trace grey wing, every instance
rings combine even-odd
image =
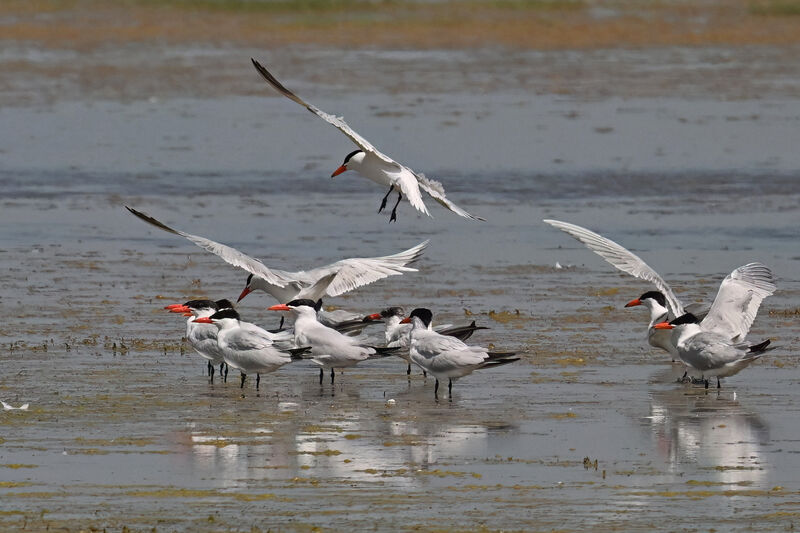
[[[471,214],[466,211],[455,204],[447,198],[442,184],[435,180],[429,179],[422,173],[413,173],[417,180],[420,189],[424,191],[442,206],[462,217],[467,218],[472,220],[485,221],[485,219]]]
[[[389,276],[399,275],[405,272],[413,272],[418,270],[407,266],[420,258],[430,241],[426,240],[416,246],[402,252],[388,256],[369,258],[352,258],[341,260],[335,263],[309,271],[307,274],[317,279],[335,274],[334,278],[327,288],[327,296],[338,296],[354,289],[374,282]]]
[[[696,334],[686,343],[682,357],[687,357],[687,352],[692,353],[688,357],[693,366],[700,370],[716,369],[743,358],[747,353],[747,344],[732,343],[723,336],[713,332],[704,332]]]
[[[324,112],[312,104],[308,103],[282,85],[271,73],[256,60],[251,58],[252,63],[261,76],[266,80],[268,84],[283,95],[301,105],[313,113],[338,129],[354,142],[360,148],[366,152],[370,152],[388,163],[398,164],[396,162],[378,150],[368,141],[355,131],[345,122],[343,118]]]
[[[146,214],[126,206],[127,210],[142,220],[165,231],[184,237],[203,249],[216,255],[229,264],[243,269],[248,272],[265,280],[271,284],[282,287],[293,281],[278,271],[271,270],[260,261],[226,245],[198,236],[174,229]]]
[[[240,329],[228,335],[225,339],[230,349],[237,351],[243,351],[258,350],[273,346],[273,342],[262,330],[246,329]]]
[[[467,345],[462,341],[454,337],[445,336],[431,331],[424,331],[412,337],[412,344],[419,355],[427,359],[432,358],[446,352],[474,351],[474,348]]]
[[[776,290],[775,279],[770,269],[762,263],[754,262],[740,267],[731,272],[721,283],[716,297],[707,316],[701,323],[703,329],[723,335],[735,341],[742,341],[746,336],[756,316],[763,299],[773,294]]]
[[[557,220],[545,219],[544,222],[563,231],[584,244],[592,251],[599,255],[616,268],[635,277],[652,283],[664,294],[669,308],[674,317],[678,317],[684,314],[684,308],[667,283],[662,279],[660,275],[635,254],[615,242],[587,229],[577,225]]]

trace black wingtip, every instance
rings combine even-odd
[[[766,351],[766,349],[770,344],[772,340],[768,339],[756,345],[750,346],[748,352],[754,354],[760,353]]]

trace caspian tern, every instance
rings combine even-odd
[[[227,379],[228,369],[224,361],[224,355],[218,345],[217,334],[218,328],[203,322],[197,322],[195,318],[202,318],[211,316],[219,311],[235,308],[227,298],[215,301],[207,300],[194,300],[181,304],[168,305],[164,307],[174,313],[180,313],[190,317],[187,321],[186,337],[191,346],[203,357],[208,359],[208,371],[212,381],[214,374],[214,364],[220,364],[220,374],[226,383]],[[265,331],[267,336],[279,350],[288,351],[297,348],[294,343],[294,336],[292,331],[288,330],[273,332],[265,330],[254,324],[240,320],[240,327],[244,329],[252,329],[258,333]]]
[[[198,354],[207,360],[208,374],[213,383],[215,365],[220,364],[220,375],[223,375],[224,358],[217,342],[217,328],[207,324],[196,322],[196,318],[210,317],[220,309],[216,301],[207,300],[191,300],[183,304],[174,304],[165,307],[171,312],[182,314],[189,317],[186,324],[186,340]]]
[[[427,240],[405,251],[389,256],[369,258],[354,258],[344,259],[331,264],[306,271],[291,272],[268,268],[259,260],[251,257],[233,248],[205,238],[173,229],[149,215],[126,206],[131,213],[148,223],[168,232],[184,237],[203,249],[216,255],[231,265],[241,268],[250,273],[246,286],[240,295],[239,300],[255,290],[260,290],[268,293],[281,302],[305,298],[316,300],[325,296],[337,296],[390,276],[400,275],[405,272],[417,272],[416,268],[405,266],[419,259],[430,241]]]
[[[330,369],[331,385],[335,382],[335,369],[350,367],[373,356],[388,352],[359,344],[358,340],[343,334],[336,330],[321,324],[317,318],[317,312],[322,303],[321,301],[314,302],[308,299],[297,299],[284,304],[273,305],[267,310],[278,311],[290,311],[296,316],[294,326],[295,342],[302,346],[310,346],[311,360],[320,366],[320,384],[322,384],[325,369]]]
[[[403,307],[394,306],[385,309],[378,313],[368,315],[365,319],[373,320],[384,319],[385,325],[385,342],[387,347],[408,348],[410,341],[408,335],[412,327],[410,323],[401,323],[402,319],[406,316]],[[453,326],[449,324],[435,326],[433,330],[443,335],[451,336],[463,341],[467,340],[477,330],[490,328],[477,326],[474,320],[470,324],[463,326]],[[395,354],[408,362],[407,374],[411,374],[411,357],[405,349]],[[422,374],[426,374],[425,369]]]
[[[388,186],[389,190],[382,200],[378,213],[385,208],[389,196],[393,190],[398,193],[398,199],[391,213],[390,222],[396,220],[396,209],[404,194],[411,205],[421,213],[431,216],[423,201],[421,191],[425,192],[441,205],[460,216],[474,220],[485,220],[470,214],[446,198],[444,188],[440,182],[426,178],[424,174],[415,172],[409,168],[395,161],[378,150],[368,141],[356,132],[340,117],[326,113],[315,106],[305,101],[282,85],[274,76],[257,61],[251,58],[253,65],[270,86],[288,98],[301,105],[339,130],[358,146],[358,150],[353,151],[346,156],[342,165],[334,171],[331,178],[348,170],[356,170],[364,177],[384,187]]]
[[[656,323],[674,319],[685,314],[685,308],[662,277],[635,254],[616,243],[585,228],[565,222],[545,219],[544,222],[564,231],[581,242],[616,268],[637,278],[653,283],[659,291],[650,291],[627,303],[626,307],[644,305],[650,309],[650,322],[648,328],[648,342],[674,355],[678,353],[673,341],[674,335],[667,336],[653,329]],[[773,294],[776,288],[771,270],[761,263],[754,262],[736,268],[721,283],[716,297],[710,309],[700,323],[703,329],[723,336],[735,343],[742,342],[747,335],[763,299]]]
[[[739,372],[766,352],[770,343],[769,339],[755,345],[743,342],[734,342],[726,335],[704,329],[701,322],[691,313],[687,313],[669,322],[662,322],[654,325],[655,329],[666,331],[672,330],[671,334],[678,353],[684,364],[704,379],[705,389],[709,386],[708,377],[717,377],[717,388],[721,387],[720,378],[732,376]]]
[[[438,400],[439,379],[448,379],[448,392],[452,401],[452,381],[467,375],[478,369],[499,366],[520,360],[513,352],[490,352],[485,348],[478,346],[469,346],[457,338],[439,334],[431,329],[432,313],[429,309],[419,308],[413,310],[409,317],[405,318],[402,323],[412,323],[412,328],[409,333],[410,341],[410,357],[413,362],[434,376],[436,380],[434,392]]]
[[[229,308],[217,312],[208,317],[201,317],[193,320],[200,324],[213,324],[217,329],[217,340],[219,349],[222,353],[225,361],[228,365],[241,371],[241,383],[239,387],[243,388],[247,373],[257,373],[256,387],[257,391],[260,383],[260,374],[273,372],[295,359],[299,359],[303,349],[291,353],[279,350],[275,345],[269,332],[252,324],[240,320],[238,312],[233,309]]]

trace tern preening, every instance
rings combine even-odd
[[[238,312],[231,308],[218,311],[210,316],[193,319],[198,324],[213,324],[217,329],[217,339],[218,347],[228,365],[241,371],[241,383],[239,387],[243,388],[247,373],[257,373],[256,389],[260,388],[260,374],[273,372],[295,359],[299,359],[305,349],[293,350],[291,353],[278,349],[273,341],[273,336],[267,331],[254,325],[240,320]]]
[[[717,388],[721,387],[720,378],[732,376],[739,372],[766,352],[771,340],[765,340],[758,344],[754,345],[741,341],[737,342],[731,340],[729,336],[705,329],[702,323],[692,313],[687,313],[669,322],[662,322],[654,325],[655,329],[666,331],[672,330],[671,334],[679,356],[686,366],[704,379],[705,389],[709,386],[708,377],[717,377]]]
[[[395,161],[378,150],[368,141],[356,132],[340,117],[326,113],[315,106],[305,101],[282,85],[272,74],[257,61],[251,58],[253,65],[270,86],[288,98],[299,104],[338,129],[359,147],[345,157],[342,165],[334,171],[331,178],[348,170],[355,170],[368,179],[378,184],[389,188],[380,205],[379,212],[383,210],[392,191],[397,191],[398,197],[390,216],[390,222],[396,220],[396,208],[404,196],[415,209],[426,215],[431,216],[423,201],[421,191],[423,191],[440,204],[451,211],[463,217],[474,220],[485,220],[470,214],[447,199],[443,186],[440,182],[426,178],[424,174],[415,172],[411,169]]]
[[[438,400],[439,379],[448,379],[448,396],[452,399],[452,382],[479,369],[504,365],[519,360],[513,352],[491,352],[481,346],[471,346],[454,337],[443,335],[431,329],[432,313],[429,309],[417,308],[402,323],[412,323],[412,328],[409,333],[410,343],[410,359],[416,364],[436,378],[434,393]]]
[[[653,283],[659,291],[650,291],[627,303],[626,307],[644,305],[649,308],[651,315],[648,331],[648,342],[674,355],[679,355],[674,342],[675,336],[662,334],[654,325],[667,320],[673,320],[685,314],[685,307],[660,275],[635,254],[615,242],[585,228],[566,222],[545,219],[544,222],[564,231],[581,242],[616,268],[637,278]],[[715,300],[700,325],[704,330],[718,334],[735,343],[742,342],[749,331],[763,299],[773,294],[777,287],[771,270],[765,264],[754,262],[736,268],[721,283]]]
[[[387,351],[360,344],[358,340],[320,323],[317,318],[317,312],[322,304],[321,300],[316,302],[306,299],[297,299],[284,304],[273,305],[267,309],[275,311],[290,311],[296,316],[294,327],[295,341],[298,345],[309,346],[313,362],[320,366],[320,384],[322,384],[325,370],[330,369],[331,385],[335,378],[335,369],[353,366],[360,362]]]
[[[165,231],[184,237],[203,249],[216,255],[231,265],[241,268],[250,273],[246,286],[239,297],[239,301],[252,291],[260,290],[268,293],[281,302],[304,298],[316,300],[326,296],[337,296],[390,276],[400,275],[406,272],[416,272],[417,269],[406,266],[420,258],[429,241],[425,241],[409,249],[393,255],[369,258],[347,258],[325,266],[306,271],[292,272],[269,268],[260,261],[226,245],[198,236],[174,229],[146,214],[126,206],[131,213],[148,223]]]

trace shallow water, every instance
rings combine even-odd
[[[5,528],[116,528],[182,530],[277,528],[604,530],[788,528],[800,513],[798,471],[798,265],[797,99],[789,94],[724,103],[709,95],[530,95],[518,88],[451,92],[452,72],[427,96],[415,90],[314,93],[314,103],[344,116],[384,151],[443,181],[451,199],[489,222],[469,223],[431,204],[433,219],[419,217],[403,204],[397,225],[374,213],[384,191],[348,172],[332,181],[327,177],[351,148],[346,139],[286,99],[234,94],[176,98],[57,98],[51,103],[0,107],[2,205],[0,211],[1,400],[32,404],[29,411],[0,411],[0,523]],[[180,341],[185,324],[161,307],[195,297],[236,297],[246,276],[174,235],[154,230],[127,214],[122,205],[139,207],[171,225],[230,244],[278,268],[297,269],[352,256],[384,255],[432,239],[417,273],[388,279],[326,303],[367,314],[389,305],[431,306],[440,322],[487,324],[470,341],[523,354],[520,362],[458,380],[451,397],[434,401],[432,380],[407,375],[401,360],[367,362],[320,386],[312,363],[296,363],[240,390],[237,378],[209,384],[202,360]],[[674,382],[683,371],[646,345],[644,310],[621,307],[650,287],[614,270],[570,238],[539,221],[554,217],[589,226],[633,249],[662,274],[685,301],[710,301],[721,278],[737,266],[758,259],[774,268],[780,291],[765,302],[750,337],[771,338],[778,348],[715,391]],[[239,307],[246,319],[272,326],[268,296],[252,294]],[[393,59],[434,72],[442,57],[399,52],[394,56],[375,53],[375,66]]]

